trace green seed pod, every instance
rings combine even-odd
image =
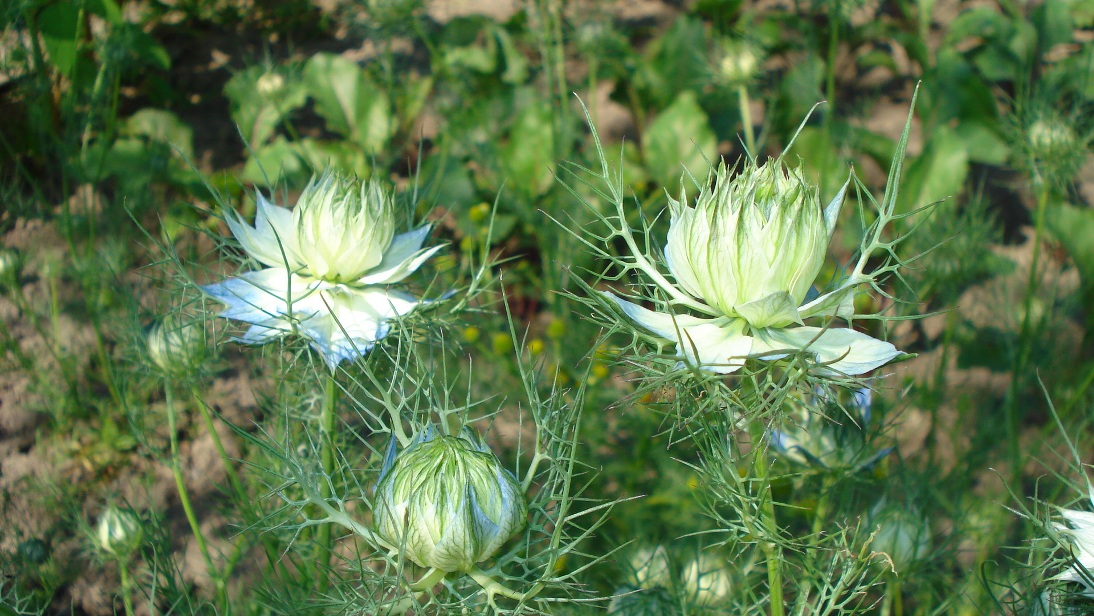
[[[143,528],[139,517],[131,509],[124,509],[111,505],[100,515],[97,532],[98,547],[109,554],[119,558],[125,558],[132,554],[141,544],[143,537]]]
[[[405,451],[396,454],[394,441],[388,451],[376,489],[374,516],[377,533],[390,544],[404,550],[405,557],[416,564],[449,572],[466,571],[492,556],[504,542],[524,527],[527,515],[527,506],[519,483],[480,439],[467,430],[458,437],[440,435],[430,426],[418,433]]]

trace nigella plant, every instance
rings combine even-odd
[[[389,286],[408,277],[441,247],[422,247],[431,227],[427,224],[397,235],[393,195],[376,180],[363,181],[328,170],[308,183],[293,210],[270,203],[260,192],[257,196],[257,211],[253,227],[230,209],[225,220],[242,249],[262,267],[205,287],[204,291],[227,307],[218,316],[251,324],[239,341],[258,345],[294,332],[304,336],[332,370],[343,361],[361,356],[390,331],[392,321],[413,311],[422,301]]]
[[[867,471],[892,451],[892,447],[874,447],[871,441],[870,423],[873,392],[866,387],[853,391],[841,401],[841,390],[818,387],[815,392],[804,399],[790,402],[791,409],[784,417],[780,425],[769,430],[769,441],[774,452],[781,458],[792,464],[820,471]]]
[[[750,361],[785,364],[794,357],[814,376],[838,378],[860,376],[907,356],[893,345],[849,326],[854,320],[886,318],[877,314],[855,314],[854,297],[867,290],[885,293],[881,282],[903,264],[893,251],[900,238],[887,238],[887,225],[897,218],[895,186],[908,136],[905,130],[886,192],[871,226],[864,231],[859,253],[841,277],[821,291],[815,285],[826,260],[827,252],[846,194],[853,188],[874,200],[853,175],[830,203],[822,204],[817,187],[808,182],[800,169],[787,166],[785,154],[761,164],[749,159],[732,168],[720,163],[702,184],[693,205],[683,193],[678,199],[669,197],[669,223],[664,244],[659,243],[649,222],[635,229],[623,195],[622,177],[612,173],[597,140],[603,170],[598,176],[607,190],[575,175],[612,203],[608,211],[589,205],[607,232],[590,239],[585,230],[573,232],[600,256],[615,266],[600,282],[627,282],[607,288],[585,282],[586,295],[577,299],[591,306],[604,322],[660,349],[673,349],[678,369],[687,367],[714,374],[738,373]],[[621,255],[608,250],[618,238],[625,247]]]

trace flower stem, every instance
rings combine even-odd
[[[240,502],[244,502],[246,498],[246,493],[240,480],[218,434],[213,420],[211,411],[198,394],[196,387],[192,387],[191,395],[199,409],[208,432],[220,457],[233,491]]]
[[[762,419],[756,418],[751,424],[751,435],[754,472],[759,484],[759,495],[761,502],[761,514],[763,515],[767,532],[773,534],[777,534],[777,522],[772,493],[764,436],[766,427]],[[764,555],[767,570],[770,596],[770,616],[784,616],[782,584],[782,560],[781,549],[778,543],[762,537],[757,537]]]
[[[122,558],[118,562],[122,597],[126,616],[133,616],[133,607],[130,595],[130,580],[128,568],[129,562],[129,558]]]
[[[206,564],[207,572],[214,581],[218,600],[224,608],[224,612],[227,613],[227,599],[225,585],[215,568],[204,537],[192,506],[181,468],[178,449],[178,438],[176,426],[176,417],[172,387],[166,383],[164,388],[167,412],[171,459],[170,464],[175,481],[181,505],[201,554]]]
[[[320,428],[321,432],[321,458],[324,480],[320,484],[320,497],[327,502],[333,494],[333,488],[335,465],[335,446],[336,412],[338,386],[335,372],[329,372],[327,378],[325,386]],[[320,567],[325,568],[330,565],[332,536],[332,525],[328,523],[320,526],[318,532],[319,554],[318,563]],[[325,574],[320,574],[320,590],[325,591],[329,584],[329,576]]]
[[[750,159],[755,160],[758,154],[756,147],[753,123],[751,113],[749,97],[746,84],[739,84],[737,88],[742,126],[748,155]]]

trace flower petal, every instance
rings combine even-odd
[[[690,364],[715,373],[724,374],[735,372],[743,366],[745,359],[752,351],[753,338],[742,334],[746,322],[736,319],[723,323],[718,320],[703,319],[688,315],[673,315],[651,311],[609,293],[604,293],[619,306],[623,313],[639,325],[659,336],[677,342],[677,355],[685,357]]]
[[[417,229],[395,236],[391,243],[383,255],[381,262],[356,283],[362,285],[395,283],[405,278],[417,269],[444,245],[440,245],[424,249],[420,248],[431,229],[431,225],[424,225]]]
[[[302,267],[298,254],[297,239],[291,210],[270,203],[260,192],[257,196],[257,209],[254,228],[247,224],[240,215],[233,210],[228,210],[225,220],[234,236],[248,255],[263,264],[272,267],[286,267],[296,270]]]
[[[283,319],[291,313],[304,319],[324,308],[318,292],[332,285],[291,273],[284,268],[268,268],[242,274],[215,284],[204,286],[203,291],[226,305],[225,309],[217,316],[267,326],[270,321]]]
[[[362,356],[389,333],[392,319],[411,313],[422,302],[404,294],[376,289],[352,290],[341,288],[323,294],[327,309],[300,323],[301,330],[311,340],[311,344],[322,356],[332,370],[344,360],[351,360]]]
[[[735,306],[736,313],[748,322],[750,326],[757,328],[776,327],[785,327],[793,323],[801,324],[797,305],[792,296],[786,292],[776,292],[760,299]]]
[[[788,329],[774,329],[754,330],[757,338],[757,353],[765,346],[767,351],[761,359],[777,360],[794,351],[803,350],[811,352],[817,362],[825,365],[818,367],[818,373],[834,375],[860,375],[879,367],[900,356],[902,352],[893,345],[848,328],[825,329],[807,326]]]

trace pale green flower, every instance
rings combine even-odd
[[[737,371],[748,357],[772,361],[803,350],[813,356],[819,372],[856,375],[875,369],[902,354],[894,346],[851,329],[805,326],[804,320],[815,317],[852,317],[854,285],[845,285],[809,301],[813,283],[821,269],[847,186],[826,206],[822,206],[816,190],[795,170],[787,169],[779,159],[758,167],[750,165],[734,178],[723,164],[698,196],[694,207],[687,205],[685,195],[678,201],[670,198],[671,217],[664,262],[678,286],[673,286],[657,272],[648,272],[676,303],[704,313],[703,317],[652,311],[608,293],[625,315],[652,333],[677,343],[677,353],[695,365],[721,374]]]
[[[1094,512],[1067,509],[1063,509],[1059,512],[1064,519],[1064,523],[1056,523],[1055,528],[1070,542],[1071,554],[1074,561],[1072,568],[1056,576],[1057,579],[1081,583],[1083,587],[1083,595],[1094,598]],[[1094,505],[1094,489],[1090,490],[1089,501]]]
[[[387,454],[376,489],[374,515],[377,533],[392,545],[400,548],[407,559],[421,566],[448,572],[469,571],[478,563],[490,558],[508,539],[524,527],[527,516],[527,505],[519,483],[482,441],[466,431],[460,437],[439,435],[431,425],[419,432],[407,449],[397,454],[393,443]]]
[[[119,558],[126,558],[139,547],[143,539],[143,528],[140,520],[136,514],[130,510],[111,505],[100,515],[96,535],[99,548],[112,555]]]
[[[890,452],[891,448],[874,449],[869,441],[866,429],[871,417],[872,392],[867,387],[852,392],[849,402],[839,403],[828,390],[817,389],[807,403],[794,402],[781,427],[769,430],[769,441],[775,454],[789,461],[804,466],[827,470],[868,470]]]
[[[364,182],[329,172],[311,180],[293,210],[271,204],[260,193],[254,228],[232,211],[227,212],[226,222],[243,249],[266,268],[204,287],[204,291],[227,306],[219,316],[252,324],[239,341],[257,345],[296,331],[306,336],[332,369],[343,360],[361,356],[389,332],[391,321],[414,310],[422,302],[407,294],[389,290],[384,286],[404,280],[441,247],[421,248],[431,226],[425,225],[403,234],[395,234],[395,215],[392,197],[375,181]]]
[[[871,511],[871,523],[877,528],[870,546],[873,551],[887,554],[896,573],[902,573],[909,567],[927,557],[931,540],[928,519],[914,506],[890,504],[881,501]]]

